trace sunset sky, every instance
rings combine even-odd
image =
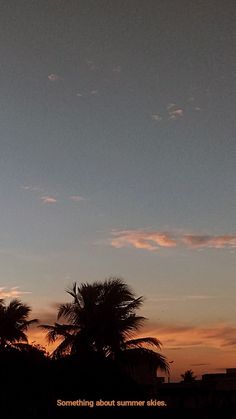
[[[191,368],[197,375],[236,366],[236,277],[236,124],[235,109],[236,53],[235,1],[205,0],[128,0],[7,0],[1,6],[0,26],[1,76],[0,140],[1,148],[0,159],[1,191],[0,298],[17,296],[32,306],[34,315],[44,322],[54,322],[58,303],[68,300],[64,290],[74,282],[91,282],[111,276],[121,276],[138,294],[145,297],[143,312],[149,319],[141,335],[157,336],[163,342],[163,352],[172,362],[172,378],[179,379],[179,373]],[[31,338],[42,341],[42,332],[36,329]]]

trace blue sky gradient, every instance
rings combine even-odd
[[[121,276],[140,294],[146,296],[144,311],[158,330],[158,324],[187,324],[195,327],[205,323],[235,326],[236,311],[233,298],[236,290],[235,279],[236,215],[235,68],[235,4],[229,0],[225,5],[220,1],[148,1],[93,1],[55,0],[26,2],[9,0],[2,6],[0,30],[1,73],[0,138],[1,145],[0,162],[1,223],[0,268],[2,296],[18,295],[31,304],[37,312],[51,312],[51,305],[66,299],[64,289],[73,282],[101,280],[111,275]],[[223,343],[214,342],[209,352],[217,347],[222,357]],[[172,247],[167,244],[170,238],[175,241]],[[160,243],[160,233],[165,235]],[[19,287],[17,292],[11,287]]]

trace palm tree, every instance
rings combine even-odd
[[[86,354],[95,352],[101,355],[105,358],[109,357],[117,360],[124,359],[125,353],[128,357],[128,351],[136,349],[135,356],[143,357],[149,355],[155,361],[155,365],[165,372],[169,372],[169,366],[166,358],[150,348],[151,347],[160,349],[161,345],[160,341],[154,337],[134,338],[135,334],[143,324],[145,317],[136,315],[136,310],[140,308],[143,303],[143,297],[136,298],[130,287],[118,278],[110,278],[103,283],[97,282],[92,284],[84,283],[79,286],[76,283],[66,292],[74,298],[72,302],[60,305],[58,312],[58,321],[62,318],[66,319],[66,324],[55,323],[53,326],[49,325],[42,325],[41,327],[48,331],[47,336],[49,342],[55,342],[59,337],[62,341],[53,353],[53,357],[60,357],[67,354]]]
[[[191,382],[195,381],[197,377],[193,374],[195,373],[190,369],[191,370],[186,370],[182,375],[181,373],[181,377],[182,377],[184,382]]]
[[[37,319],[29,320],[28,319],[31,309],[28,305],[23,303],[17,299],[13,299],[7,306],[3,299],[0,299],[0,349],[2,350],[10,346],[13,346],[20,342],[28,342],[26,332],[30,325],[37,322]]]

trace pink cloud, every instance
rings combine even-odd
[[[190,234],[175,232],[165,232],[153,230],[153,231],[142,229],[136,230],[116,230],[112,231],[112,237],[110,241],[111,246],[116,248],[131,247],[138,249],[142,249],[151,251],[155,251],[161,248],[172,248],[177,247],[191,249],[203,249],[207,248],[224,249],[236,248],[236,235],[231,234],[221,235],[199,234]]]
[[[114,238],[111,241],[111,245],[116,248],[129,247],[133,247],[139,249],[153,250],[157,250],[161,247],[175,247],[176,243],[174,239],[168,233],[156,231],[134,230],[123,230],[121,231],[113,231],[112,234]]]
[[[52,73],[48,75],[48,80],[52,82],[55,82],[61,80],[61,77],[58,75],[54,73]]]
[[[171,103],[167,105],[167,110],[169,115],[169,119],[175,120],[176,119],[182,118],[184,115],[184,110],[182,108],[178,108],[176,104],[175,103]]]
[[[43,196],[40,198],[44,205],[45,204],[53,204],[58,202],[58,201],[55,197],[51,196]]]
[[[184,112],[183,109],[179,108],[180,109],[169,110],[169,119],[173,119],[174,120],[180,118],[184,116]]]
[[[13,287],[9,289],[8,289],[5,287],[0,287],[0,298],[16,298],[20,296],[20,295],[29,294],[30,294],[30,292],[22,291],[21,292],[18,288],[20,287]]]

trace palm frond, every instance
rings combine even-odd
[[[72,337],[67,336],[63,341],[62,341],[52,353],[51,355],[53,359],[56,359],[61,358],[61,357],[70,353],[71,347],[73,342]]]
[[[62,317],[64,317],[68,319],[69,320],[71,320],[71,316],[73,315],[74,304],[72,303],[64,303],[66,304],[62,304],[59,306],[57,318],[58,320]]]
[[[148,364],[154,368],[159,369],[164,372],[164,373],[169,374],[170,368],[169,363],[164,355],[161,354],[150,349],[142,348],[137,348],[133,349],[128,349],[123,352],[123,358],[131,365],[137,365],[141,363],[145,363],[147,366]]]
[[[132,340],[125,341],[125,347],[129,348],[132,347],[137,347],[139,348],[144,346],[142,345],[146,345],[153,346],[159,349],[161,348],[161,343],[157,338],[151,337],[143,337],[145,338],[130,339]]]

